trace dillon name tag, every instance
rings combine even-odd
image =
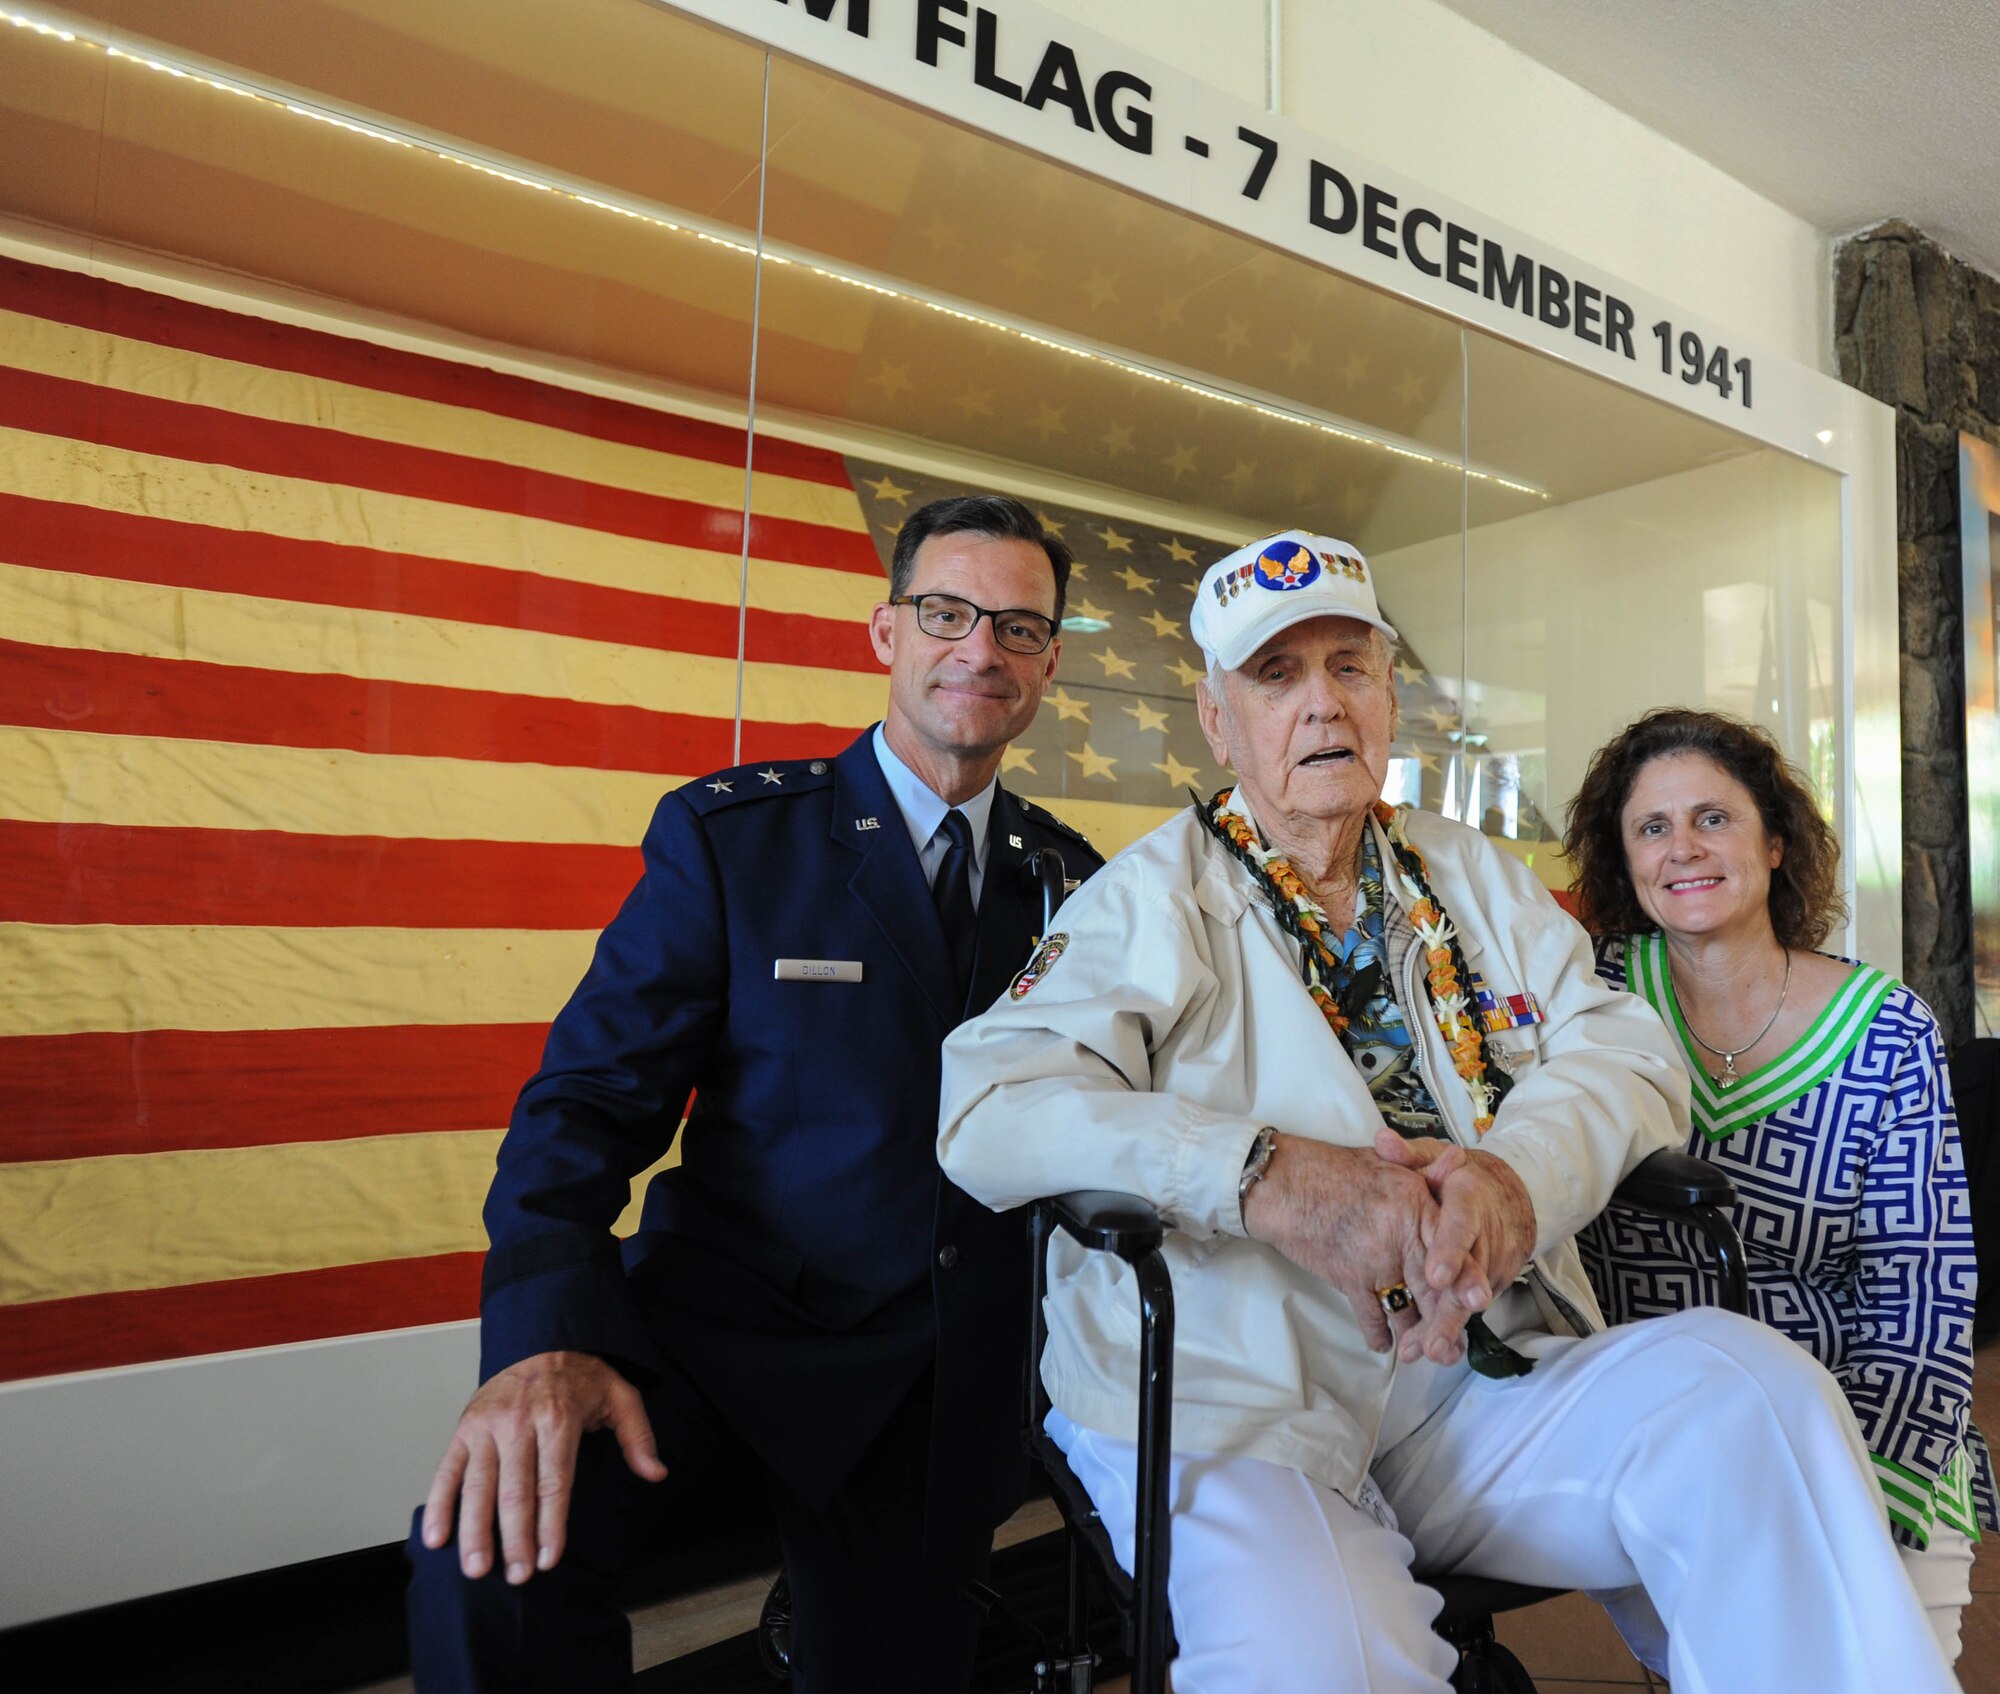
[[[774,962],[774,979],[780,981],[857,983],[863,980],[863,967],[861,961],[780,958]]]

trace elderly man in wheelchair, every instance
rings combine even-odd
[[[1676,1690],[1907,1694],[1955,1687],[1891,1545],[1867,1455],[1840,1392],[1804,1351],[1744,1318],[1703,1310],[1606,1332],[1570,1240],[1645,1156],[1682,1140],[1688,1085],[1651,1010],[1597,982],[1587,939],[1522,866],[1466,827],[1381,800],[1397,718],[1392,645],[1364,559],[1344,544],[1294,531],[1243,547],[1204,575],[1191,626],[1210,663],[1197,698],[1204,733],[1236,784],[1162,825],[1080,889],[1006,996],[947,1042],[940,1156],[951,1179],[996,1209],[1073,1188],[1128,1191],[1160,1210],[1178,1313],[1169,1473],[1176,1694],[1293,1690],[1446,1691],[1455,1653],[1430,1628],[1440,1602],[1412,1568],[1647,1597],[1665,1628]],[[1133,1569],[1140,1334],[1131,1266],[1058,1237],[1049,1257],[1048,1429],[1095,1503],[1122,1564]]]

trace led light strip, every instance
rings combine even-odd
[[[524,188],[727,250],[755,262],[756,246],[718,227],[682,215],[668,218],[654,204],[469,148],[446,137],[393,128],[358,111],[346,111],[188,57],[167,58],[152,46],[50,15],[0,7],[0,23],[74,44],[173,78],[186,81]],[[1189,372],[1119,356],[971,305],[766,241],[764,263],[795,267],[834,284],[893,300],[1018,340],[1049,352],[1167,387],[1203,400],[1434,467],[1538,500],[1550,497],[1544,489],[1316,411],[1222,388]]]

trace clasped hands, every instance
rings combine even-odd
[[[1347,1296],[1371,1350],[1398,1349],[1401,1360],[1452,1364],[1465,1355],[1465,1325],[1517,1277],[1533,1251],[1536,1229],[1533,1204],[1519,1176],[1498,1156],[1433,1138],[1407,1139],[1384,1127],[1372,1148],[1339,1146],[1282,1134],[1264,1178],[1252,1187],[1244,1204],[1244,1228]],[[1413,1299],[1401,1312],[1386,1311],[1378,1291],[1401,1282]]]

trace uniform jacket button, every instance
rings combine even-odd
[[[948,1270],[954,1267],[959,1257],[957,1246],[948,1244],[941,1248],[937,1256],[937,1262],[941,1268]]]

